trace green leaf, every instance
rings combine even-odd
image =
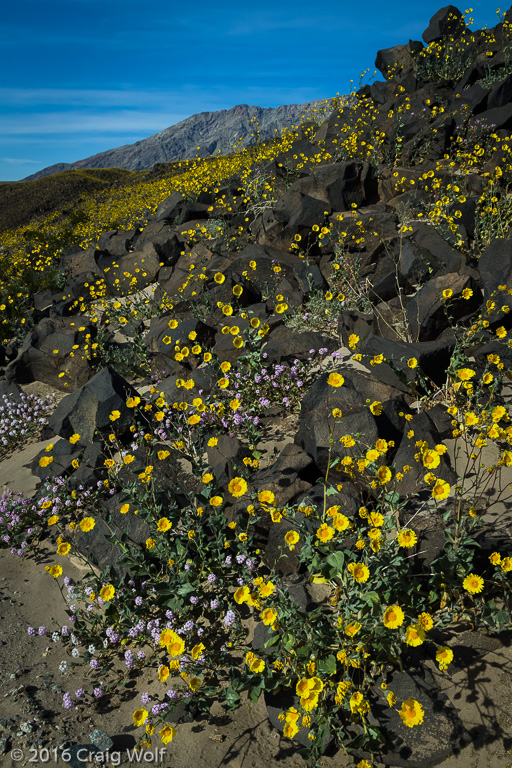
[[[318,670],[321,674],[331,675],[335,674],[336,670],[336,660],[335,656],[331,654],[327,658],[322,660],[318,662],[317,666]]]
[[[369,591],[371,592],[368,592],[363,595],[363,599],[369,604],[380,604],[380,597],[378,593],[374,591]]]
[[[326,558],[326,562],[333,568],[338,572],[340,572],[344,569],[345,555],[343,551],[337,551],[332,553]]]
[[[326,496],[330,496],[335,495],[339,492],[333,487],[329,487],[326,492]]]
[[[227,708],[227,711],[237,709],[240,704],[240,698],[241,700],[240,694],[231,687],[229,687],[225,692]]]
[[[264,688],[264,682],[256,687],[252,688],[249,693],[250,698],[253,703],[257,703],[258,700]]]
[[[178,600],[175,598],[171,598],[170,600],[166,601],[165,605],[167,605],[165,606],[174,612],[172,613],[179,613],[181,610],[183,605],[183,601],[182,600]]]
[[[509,615],[507,611],[505,610],[500,610],[495,616],[496,624],[500,629],[502,626],[506,625],[509,619]]]
[[[157,594],[161,596],[170,596],[175,594],[175,590],[173,590],[169,589],[166,585],[157,585],[155,588],[156,595]]]
[[[308,545],[304,545],[302,548],[300,555],[303,562],[308,562],[308,561],[311,557],[311,547]]]
[[[178,556],[181,556],[183,553],[185,548],[183,543],[182,542],[179,538],[174,539],[174,541],[176,547],[176,551]]]
[[[354,750],[366,746],[368,737],[365,733],[362,733],[357,736],[347,745],[350,750]]]
[[[288,634],[284,635],[283,640],[284,648],[289,651],[293,650],[295,643],[295,639],[293,635]]]
[[[196,591],[194,586],[192,584],[186,583],[177,588],[176,593],[180,595],[185,596]]]
[[[385,744],[385,739],[380,729],[376,727],[368,725],[368,736],[367,749],[373,751],[377,751],[384,742]]]

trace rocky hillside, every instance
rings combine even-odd
[[[280,140],[223,158],[192,162],[172,177],[88,196],[70,219],[53,213],[28,234],[24,226],[1,240],[0,451],[8,457],[29,439],[40,441],[24,463],[37,479],[34,499],[6,492],[0,500],[0,539],[15,557],[29,557],[42,539],[55,554],[44,564],[67,598],[66,621],[33,620],[27,634],[51,639],[85,679],[63,678],[62,707],[79,727],[81,715],[130,703],[129,726],[142,745],[179,742],[181,723],[220,706],[229,713],[249,701],[265,707],[269,722],[284,737],[282,753],[318,766],[335,753],[335,765],[372,764],[426,768],[441,765],[500,768],[507,762],[512,704],[510,631],[512,627],[512,161],[512,10],[493,29],[471,30],[457,7],[447,6],[433,16],[421,39],[378,51],[376,65],[384,79],[361,88],[319,125],[284,134]],[[13,716],[3,721],[12,741],[43,738],[40,721],[21,732]],[[35,383],[59,396],[58,404],[22,391]],[[220,767],[238,760],[240,745],[229,744]],[[71,556],[87,561],[81,576],[72,577]],[[479,700],[479,712],[472,721],[463,704]],[[91,737],[91,755],[111,741]]]
[[[238,105],[230,109],[196,114],[162,131],[136,143],[105,151],[70,164],[60,163],[45,168],[25,178],[24,182],[50,175],[73,169],[106,168],[116,167],[134,171],[150,169],[157,163],[229,153],[233,148],[248,147],[259,139],[264,140],[279,135],[283,128],[298,124],[306,112],[324,104],[320,101],[298,105],[283,105],[276,108],[263,108],[256,106]]]

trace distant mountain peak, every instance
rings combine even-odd
[[[328,105],[327,99],[296,105],[282,105],[275,108],[268,108],[240,104],[226,110],[198,113],[147,138],[134,143],[105,151],[72,163],[60,163],[45,168],[27,177],[22,181],[30,181],[67,170],[117,167],[135,171],[151,169],[156,163],[170,162],[227,153],[233,150],[233,142],[237,141],[237,147],[247,147],[259,139],[269,139],[280,134],[283,128],[299,124],[305,113],[321,105]]]

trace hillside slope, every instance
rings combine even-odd
[[[236,146],[245,148],[256,142],[258,130],[260,139],[272,138],[285,127],[299,123],[305,112],[324,103],[319,101],[297,105],[283,105],[276,108],[265,108],[243,104],[230,109],[196,114],[147,138],[132,144],[105,151],[70,164],[61,163],[47,167],[23,179],[30,181],[66,170],[90,168],[106,168],[117,167],[135,171],[150,169],[156,163],[228,153]]]
[[[73,171],[69,169],[62,172],[58,171],[50,178],[41,178],[26,182],[7,182],[0,185],[0,232],[10,229],[15,229],[56,210],[64,210],[80,201],[86,196],[112,185],[119,186],[133,178],[133,174],[123,169],[114,168]]]
[[[165,765],[193,765],[198,739],[214,737],[211,750],[201,742],[202,768],[279,766],[361,768],[376,764],[409,768],[501,768],[509,764],[512,660],[512,134],[512,9],[493,27],[472,31],[457,7],[440,8],[419,39],[378,51],[375,65],[385,79],[360,87],[319,126],[314,122],[227,156],[177,162],[170,177],[165,169],[124,173],[136,178],[122,186],[117,182],[0,239],[0,482],[9,486],[0,497],[0,543],[14,560],[11,569],[0,556],[0,591],[5,590],[1,645],[2,750],[16,758],[40,747],[70,765],[82,748],[96,763],[112,742],[130,762],[127,746],[170,745]],[[276,733],[252,752],[257,724]],[[255,706],[242,728],[225,730],[233,717],[243,717]],[[22,468],[29,493],[14,483]],[[109,172],[74,170],[63,176]],[[58,183],[57,175],[33,184]]]

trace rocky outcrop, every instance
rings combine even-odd
[[[468,67],[455,78],[430,81],[420,63],[426,49],[420,40],[379,51],[376,64],[387,81],[359,89],[351,103],[325,120],[312,139],[300,138],[258,172],[275,182],[275,197],[257,210],[249,206],[236,176],[187,200],[178,191],[162,202],[144,230],[104,232],[95,247],[63,254],[64,291],[36,294],[32,328],[14,359],[3,356],[8,382],[44,381],[72,392],[60,402],[48,426],[59,436],[52,472],[67,473],[76,483],[102,479],[101,451],[110,432],[134,453],[120,470],[120,485],[147,481],[146,454],[132,441],[135,402],[149,391],[161,409],[167,398],[173,413],[157,412],[162,427],[142,440],[169,442],[166,432],[186,412],[191,400],[199,410],[185,428],[202,422],[204,439],[212,412],[222,412],[209,441],[202,448],[220,494],[245,466],[254,492],[272,489],[276,508],[257,518],[257,540],[262,560],[291,581],[290,598],[306,612],[322,602],[305,578],[300,546],[283,553],[283,537],[297,524],[285,508],[296,504],[309,510],[302,519],[329,503],[341,509],[351,523],[384,497],[382,488],[392,476],[398,481],[388,504],[411,501],[397,511],[397,525],[406,526],[416,513],[415,499],[431,474],[453,487],[458,483],[457,470],[439,444],[467,426],[454,419],[452,403],[461,389],[461,338],[475,369],[464,375],[478,379],[495,356],[510,368],[512,357],[505,337],[511,328],[512,231],[480,248],[478,237],[480,195],[501,161],[498,150],[484,167],[474,161],[469,175],[450,176],[464,104],[466,137],[476,137],[492,119],[501,142],[512,140],[512,79],[499,52],[500,28],[486,34],[495,83],[482,80],[483,34],[469,38],[461,13],[451,5],[434,15],[422,40],[434,44],[447,34],[467,42]],[[152,288],[158,302],[171,296],[172,309],[157,308],[153,317],[123,325],[125,350],[138,344],[152,358],[148,376],[131,384],[108,365],[93,376],[91,357],[78,356],[61,385],[64,363],[59,357],[101,333],[75,306],[81,287],[98,276],[103,277],[105,307],[136,288]],[[412,668],[389,679],[401,698],[422,698],[426,708],[424,736],[409,748],[406,729],[391,706],[384,705],[383,763],[418,768],[430,768],[464,742],[459,722],[426,668]],[[206,155],[250,130],[247,106],[220,113],[204,113],[135,145],[82,161],[142,168],[204,142]],[[231,429],[229,419],[256,408],[269,431],[286,412],[283,402],[270,406],[258,385],[284,374],[286,391],[317,353],[297,400],[301,409],[287,425],[286,441],[260,464],[256,441]],[[185,490],[201,498],[203,481],[178,454],[181,439],[169,445],[170,462],[150,465],[166,503],[185,508]],[[119,511],[125,496],[119,487],[101,513],[142,550],[150,530],[137,518],[128,524]],[[357,138],[366,148],[376,130],[385,153],[402,149],[385,163],[350,155],[356,106],[373,119],[360,122]],[[77,542],[102,565],[116,566],[116,548],[110,545],[107,525],[98,524],[92,537]],[[300,327],[308,300],[320,296],[333,303],[321,312],[334,318],[328,333]],[[223,511],[232,526],[253,513],[234,492]],[[274,129],[272,120],[296,120],[292,108],[256,112],[262,131]],[[270,719],[279,728],[278,715],[295,700],[278,694],[266,697]],[[424,577],[441,551],[435,529],[426,557],[414,565]],[[444,231],[436,218],[445,202],[438,190],[459,185],[446,215]],[[150,396],[137,413],[140,437],[153,408]],[[373,463],[375,478],[361,491],[355,477]],[[365,446],[366,460],[352,460],[353,435]],[[366,544],[347,537],[342,546],[351,557]],[[246,382],[255,383],[247,404],[236,399]],[[228,370],[235,390],[221,402]],[[50,472],[37,456],[33,467],[41,478]],[[247,342],[252,333],[265,340],[252,350]],[[285,324],[283,316],[288,309],[297,311],[293,323]],[[490,397],[498,403],[501,394],[493,383]],[[347,286],[332,277],[343,268]],[[218,401],[203,404],[213,392]],[[265,639],[255,646],[263,655]],[[359,305],[348,292],[359,293]]]

